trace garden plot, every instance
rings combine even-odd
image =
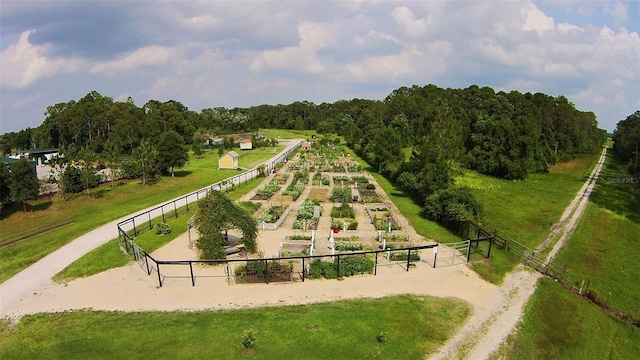
[[[306,171],[296,171],[293,176],[293,179],[290,185],[283,191],[283,195],[290,196],[292,197],[293,201],[297,200],[304,190],[309,181],[309,173]]]
[[[312,186],[317,187],[324,186],[328,186],[331,184],[331,180],[328,176],[324,175],[320,172],[316,172],[313,176],[312,181]]]
[[[288,214],[291,210],[292,206],[290,203],[288,206],[280,206],[272,205],[266,208],[262,213],[257,219],[262,229],[276,230],[284,220]]]
[[[322,215],[323,209],[319,201],[314,199],[306,199],[300,206],[296,215],[296,219],[293,223],[293,229],[299,229],[304,231],[309,230],[317,230],[317,226],[320,216]]]
[[[383,206],[377,207],[367,207],[366,210],[372,223],[376,230],[384,231],[388,232],[401,229],[397,221],[394,217],[389,207]]]
[[[273,196],[277,192],[281,189],[282,185],[281,180],[277,180],[277,176],[275,179],[270,182],[263,188],[258,190],[255,195],[250,200],[267,200]]]
[[[307,199],[311,200],[315,200],[321,203],[327,201],[327,197],[328,189],[326,188],[312,188],[309,194]]]
[[[358,225],[358,221],[356,219],[356,215],[355,208],[351,205],[345,202],[338,206],[334,206],[331,211],[332,222],[331,223],[331,227],[334,233],[337,233],[341,230],[357,230]]]

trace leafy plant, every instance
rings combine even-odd
[[[362,243],[350,242],[337,241],[335,245],[335,249],[339,251],[353,251],[362,250]]]
[[[346,203],[351,201],[352,191],[351,193],[351,188],[347,187],[343,188],[338,188],[334,187],[332,191],[331,199],[333,202]]]
[[[168,224],[164,222],[160,223],[156,223],[155,226],[155,230],[156,234],[161,235],[165,235],[171,233],[171,230]]]
[[[253,348],[255,340],[256,340],[253,334],[252,330],[245,330],[243,334],[242,340],[242,344],[245,349],[249,349]]]

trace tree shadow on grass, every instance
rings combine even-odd
[[[640,224],[640,184],[633,183],[633,179],[626,170],[626,165],[614,156],[610,156],[600,174],[597,185],[591,195],[590,200],[597,205],[614,213],[623,216],[632,221]]]
[[[15,203],[13,204],[3,205],[0,209],[0,220],[8,219],[13,215],[17,213],[23,213],[23,208],[22,204]],[[46,210],[52,206],[53,202],[51,201],[43,201],[34,205],[27,203],[25,207],[27,212],[34,212]]]
[[[180,178],[188,176],[192,174],[192,171],[182,170],[178,171],[175,171],[174,173],[174,177],[180,177]]]

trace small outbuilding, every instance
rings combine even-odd
[[[249,137],[248,139],[244,138],[246,139],[241,139],[239,142],[239,146],[241,150],[250,150],[254,147],[252,145],[252,141]]]
[[[223,155],[219,160],[219,169],[238,169],[239,167],[238,163],[239,155],[234,151],[229,151],[229,152]]]

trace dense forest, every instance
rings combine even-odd
[[[640,110],[628,116],[625,120],[620,121],[617,126],[613,136],[614,145],[613,149],[617,156],[624,161],[628,161],[629,171],[630,175],[635,176],[634,182],[638,183],[640,176]]]
[[[397,88],[383,100],[352,99],[320,104],[305,101],[284,105],[262,105],[245,108],[209,108],[196,112],[173,100],[162,102],[151,100],[139,108],[132,100],[118,102],[94,91],[77,101],[73,100],[48,107],[43,122],[39,127],[2,135],[0,146],[3,151],[36,147],[56,147],[66,151],[79,149],[108,158],[116,154],[126,157],[149,153],[166,132],[178,134],[187,145],[198,144],[212,136],[255,131],[260,128],[313,129],[322,134],[336,134],[342,136],[354,151],[413,196],[432,218],[446,222],[472,216],[479,211],[479,206],[465,189],[454,188],[453,182],[457,169],[466,168],[505,179],[525,179],[528,174],[546,172],[551,164],[571,158],[575,155],[599,151],[608,136],[604,130],[599,129],[594,113],[579,111],[566,97],[552,97],[541,93],[495,92],[492,88],[473,86],[463,89],[444,89],[433,85],[421,86]]]

